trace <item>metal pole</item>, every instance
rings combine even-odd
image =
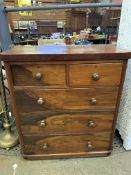
[[[18,143],[18,135],[15,129],[13,132],[11,129],[11,125],[9,120],[9,116],[7,107],[7,103],[6,98],[4,84],[2,72],[1,63],[0,61],[0,90],[2,102],[2,109],[3,109],[2,113],[4,116],[4,121],[3,125],[5,129],[0,135],[0,147],[3,148],[10,149],[8,148],[12,147]],[[2,50],[3,51],[9,49],[12,44],[10,35],[9,28],[7,20],[7,18],[6,14],[3,9],[4,9],[4,5],[3,0],[0,0],[0,39]]]
[[[0,61],[0,91],[1,95],[2,109],[1,113],[3,113],[5,118],[5,121],[6,123],[9,122],[9,117],[7,113],[8,113],[7,108],[6,94],[5,93],[4,83],[2,71],[2,66]]]
[[[0,0],[0,39],[2,51],[4,51],[10,48],[11,44],[12,46],[11,38],[10,34],[9,29],[7,18],[7,14],[5,13],[3,9],[4,9],[5,6],[4,5],[3,0]]]
[[[31,11],[46,10],[56,10],[54,9],[58,10],[65,9],[80,8],[92,8],[107,7],[120,7],[123,5],[120,3],[88,3],[84,4],[74,4],[60,5],[44,6],[36,6],[26,7],[22,7],[6,8],[2,9],[6,12],[11,12],[26,11]]]

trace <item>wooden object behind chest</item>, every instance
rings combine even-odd
[[[15,47],[8,51],[3,53],[0,57],[5,61],[5,64],[10,91],[12,99],[14,112],[21,145],[22,149],[22,153],[25,158],[32,159],[61,158],[71,157],[106,156],[111,152],[117,114],[124,78],[126,69],[127,59],[131,56],[130,52],[119,50],[112,46],[108,45],[104,46],[90,46],[86,47],[76,46],[61,46],[27,47],[23,46],[19,47]]]
[[[79,34],[79,31],[84,29],[85,27],[86,29],[86,12],[82,11],[71,10],[67,10],[66,13],[66,32],[78,32]]]

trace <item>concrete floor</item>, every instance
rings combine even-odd
[[[123,151],[124,152],[114,153],[108,157],[100,158],[85,158],[69,159],[51,160],[33,161],[29,161],[25,160],[20,156],[14,156],[0,155],[0,175],[13,175],[12,165],[16,163],[18,164],[18,169],[17,167],[16,175],[131,175],[131,151],[127,152]]]
[[[17,164],[18,164],[18,167],[15,175],[131,175],[131,151],[126,152],[122,145],[122,141],[117,131],[114,138],[113,148],[114,148],[112,153],[109,157],[97,158],[87,158],[65,159],[48,160],[36,161],[32,161],[24,160],[21,155],[20,153],[20,149],[19,144],[8,151],[7,151],[3,149],[0,149],[0,175],[13,175],[12,165]]]

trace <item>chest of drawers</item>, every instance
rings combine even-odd
[[[17,46],[1,54],[0,56],[5,65],[10,92],[12,100],[12,105],[20,140],[22,154],[24,158],[33,159],[61,158],[76,157],[108,156],[111,153],[117,115],[126,68],[128,58],[131,56],[130,52],[118,49],[113,46],[107,45],[101,45],[99,46],[88,46],[84,47],[80,46],[50,46],[36,47]]]

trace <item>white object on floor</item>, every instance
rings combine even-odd
[[[13,170],[13,175],[16,175],[16,169],[18,166],[19,165],[15,164],[12,166]]]
[[[126,150],[131,150],[131,58],[128,62],[127,70],[124,85],[121,101],[118,115],[117,128],[123,140],[123,145]],[[123,2],[121,16],[119,31],[118,40],[117,44],[118,48],[126,49],[131,50],[131,0],[123,0]]]

